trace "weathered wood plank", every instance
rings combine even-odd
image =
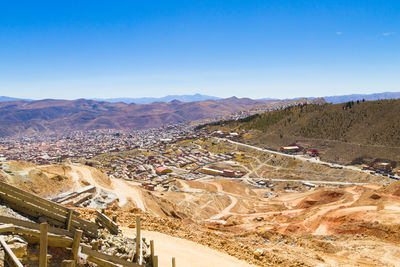
[[[48,246],[51,247],[67,248],[71,248],[73,243],[72,239],[64,237],[49,236],[48,241]],[[39,244],[40,240],[40,238],[36,236],[33,236],[29,234],[25,233],[20,233],[18,234],[24,236],[24,239],[30,244]]]
[[[125,267],[143,267],[143,266],[136,263],[127,261],[115,256],[113,256],[96,251],[91,249],[90,246],[85,245],[81,244],[82,249],[81,251],[82,253],[92,257],[111,262],[116,264],[120,264],[124,266]]]
[[[75,233],[72,246],[72,253],[73,255],[75,260],[79,259],[78,258],[78,253],[80,245],[80,242],[82,235],[83,232],[80,230],[76,230]]]
[[[158,267],[158,256],[154,256],[153,259],[154,259],[153,262],[153,267]]]
[[[4,237],[0,237],[0,241],[1,245],[3,248],[5,252],[5,253],[10,260],[13,266],[19,267],[23,267],[23,266],[19,260],[12,251],[11,249],[6,243],[3,238]]]
[[[24,227],[36,230],[40,230],[40,224],[23,220],[18,219],[5,216],[0,216],[0,223],[7,224],[11,224],[15,226],[17,226]],[[74,236],[74,233],[61,228],[57,228],[55,227],[49,226],[49,232],[55,234],[67,236],[72,237]]]
[[[0,191],[4,191],[3,192],[21,196],[21,199],[25,200],[26,199],[33,203],[36,203],[44,207],[48,207],[50,209],[57,210],[65,215],[68,213],[68,208],[53,202],[40,197],[34,194],[30,193],[18,188],[3,182],[0,182]],[[73,211],[75,215],[80,215],[77,211]]]
[[[40,197],[10,185],[0,181],[0,192],[20,200],[23,202],[27,202],[39,208],[47,210],[63,217],[67,217],[70,209],[66,207]],[[92,227],[92,231],[97,232],[97,226],[89,221],[86,221],[77,217],[74,217],[74,220],[77,220],[83,227],[87,228]],[[78,212],[73,210],[73,214],[77,216],[80,215]],[[87,189],[92,191],[92,188]],[[64,223],[66,220],[64,218]]]
[[[39,266],[42,267],[47,267],[47,261],[48,243],[48,225],[47,223],[43,223],[41,224],[40,225],[40,243],[39,262]]]
[[[13,208],[31,216],[36,217],[45,216],[55,220],[59,222],[54,224],[62,226],[65,224],[67,217],[55,212],[50,211],[45,208],[38,206],[28,202],[29,201],[24,201],[13,195],[4,193],[5,192],[0,192],[0,198],[4,201],[8,203]],[[84,220],[73,216],[71,220],[71,224],[73,228],[77,229],[81,229],[85,230],[85,234],[88,234],[92,236],[97,236],[97,230],[98,228],[96,224]]]
[[[81,194],[90,192],[94,192],[96,191],[96,187],[92,185],[90,185],[85,187],[84,187],[80,189],[75,192],[71,192],[71,193],[65,196],[60,198],[54,199],[56,203],[61,203],[70,199],[75,198]]]
[[[75,261],[71,260],[63,260],[61,264],[61,267],[74,267],[75,265]]]
[[[75,198],[74,197],[72,204],[73,202],[73,206],[77,207],[78,206],[82,203],[89,199],[91,199],[93,197],[93,193],[85,193],[81,194]]]
[[[72,209],[70,209],[67,216],[66,225],[66,229],[69,231],[71,229],[71,225],[73,213]]]
[[[103,260],[90,256],[88,256],[87,260],[96,264],[101,267],[119,267],[120,265],[112,263],[108,261]]]
[[[154,255],[155,257],[154,248],[154,240],[150,240],[150,245],[151,259],[152,265],[154,262]]]
[[[12,232],[12,233],[24,236],[28,243],[32,244],[36,244],[40,242],[40,231],[34,230],[29,229],[21,227],[16,227]],[[71,238],[52,234],[48,234],[48,246],[55,247],[72,247],[73,241]]]
[[[111,234],[118,234],[119,230],[119,226],[104,214],[98,211],[96,211],[97,218],[99,223],[109,230]]]
[[[140,219],[140,215],[136,215],[136,262],[140,264],[141,264],[142,259],[142,255],[141,232]]]
[[[0,234],[3,233],[13,231],[15,228],[16,227],[12,224],[2,224],[4,225],[0,225]]]

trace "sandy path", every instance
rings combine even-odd
[[[211,217],[209,220],[217,220],[229,214],[231,214],[230,210],[236,205],[238,201],[237,198],[233,197],[229,195],[228,196],[231,200],[231,204],[224,209],[219,213]]]
[[[141,193],[138,186],[130,184],[126,181],[122,179],[111,178],[111,186],[103,186],[96,182],[92,175],[91,171],[87,167],[81,166],[71,165],[72,170],[70,173],[74,181],[77,190],[82,187],[79,182],[80,181],[84,180],[89,183],[105,190],[110,191],[117,195],[119,199],[119,206],[123,206],[127,204],[128,200],[132,200],[136,205],[141,210],[145,211],[145,207]]]
[[[114,187],[114,193],[118,196],[119,200],[119,204],[121,207],[125,205],[128,201],[128,199],[130,199],[135,203],[138,208],[144,211],[146,210],[145,207],[141,193],[138,187],[134,185],[129,184],[128,182],[122,179],[112,178],[111,178],[113,189]]]
[[[312,215],[308,217],[303,221],[303,225],[311,232],[314,234],[319,235],[321,234],[324,235],[330,234],[328,227],[325,223],[319,223],[319,225],[316,229],[312,230],[311,228],[306,225],[311,224],[313,224],[311,223],[320,219],[320,218],[327,217],[329,213],[331,217],[333,213],[334,214],[337,214],[342,211],[344,207],[346,207],[350,206],[354,203],[360,198],[361,194],[362,193],[356,192],[354,187],[344,189],[348,192],[352,194],[352,196],[353,200],[349,202],[345,203],[342,202],[347,200],[344,199],[327,205],[323,207],[319,207],[319,208],[318,212],[317,212]],[[361,207],[354,207],[359,209]],[[373,209],[376,209],[375,205]],[[351,209],[353,208],[349,208],[347,209]],[[336,209],[340,209],[339,211]]]
[[[194,242],[166,235],[161,233],[148,231],[142,231],[142,236],[146,238],[146,240],[154,240],[155,244],[155,254],[159,256],[159,266],[171,266],[172,257],[176,257],[176,265],[181,267],[185,266],[196,267],[221,267],[225,266],[234,267],[246,267],[255,266],[242,261],[241,261],[231,256]],[[136,229],[122,228],[123,234],[129,237],[135,237],[136,233]]]
[[[69,173],[73,179],[74,185],[74,187],[73,187],[75,190],[81,188],[81,186],[79,182],[80,178],[80,174],[79,176],[78,171],[79,170],[73,169]]]

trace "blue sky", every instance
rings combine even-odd
[[[356,93],[368,93],[400,90],[400,0],[373,1],[369,0],[326,1],[277,1],[271,0],[187,1],[100,1],[43,1],[0,1],[0,95],[37,99],[46,98],[92,98],[162,96],[170,94],[188,94],[199,93],[224,97],[233,96],[258,98],[273,97],[323,96]]]

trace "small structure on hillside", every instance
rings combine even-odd
[[[235,171],[228,169],[224,169],[223,171],[223,175],[227,177],[236,177]]]
[[[390,171],[392,170],[392,166],[391,163],[381,162],[377,162],[374,164],[374,168],[376,168],[378,170],[386,171]]]
[[[169,173],[173,172],[172,171],[172,170],[166,167],[162,166],[156,168],[156,173],[159,175],[163,175]]]
[[[214,169],[204,167],[199,170],[202,173],[213,175],[222,176],[224,175],[224,172],[220,170]]]
[[[155,183],[147,182],[145,183],[142,184],[142,185],[144,189],[151,191],[155,191],[156,184]]]
[[[320,153],[318,150],[314,149],[307,149],[306,154],[312,157],[317,157],[321,154]]]
[[[280,151],[287,154],[291,154],[299,152],[301,149],[298,145],[294,144],[287,146],[280,147]]]
[[[212,134],[212,136],[221,137],[221,138],[226,137],[227,134],[221,131],[222,130],[216,130],[218,131],[214,131]]]

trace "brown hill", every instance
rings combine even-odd
[[[212,100],[186,103],[188,102],[173,101],[166,103],[138,104],[131,104],[100,102],[82,99],[72,101],[66,100],[57,100],[49,99],[31,102],[20,101],[0,103],[0,136],[4,136],[30,134],[40,132],[52,132],[74,130],[107,129],[140,129],[158,127],[167,124],[172,124],[213,117],[219,115],[227,115],[236,111],[265,103],[264,101],[233,97],[220,100]]]
[[[306,105],[299,105],[254,116],[237,121],[215,123],[209,129],[244,129],[250,133],[244,136],[243,141],[258,145],[262,145],[276,150],[281,146],[290,144],[295,142],[307,148],[316,148],[325,152],[322,156],[325,160],[343,163],[353,162],[358,163],[377,160],[391,160],[398,161],[400,152],[400,100],[381,100],[383,101],[351,102],[340,104]]]

